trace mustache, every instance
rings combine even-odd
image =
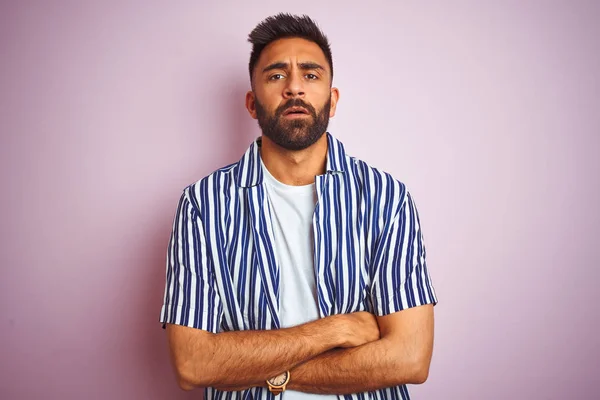
[[[290,108],[295,107],[302,107],[306,109],[313,117],[316,116],[316,111],[314,107],[300,99],[290,99],[279,107],[278,108],[276,112],[276,116],[281,116],[284,112]]]

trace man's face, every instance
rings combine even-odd
[[[317,44],[303,39],[295,38],[287,38],[278,40],[270,44],[263,50],[254,70],[254,90],[247,93],[246,104],[251,116],[257,119],[264,135],[280,146],[289,150],[302,150],[314,144],[326,131],[330,117],[334,117],[338,96],[338,90],[331,87],[331,71],[324,54]]]

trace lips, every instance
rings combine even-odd
[[[283,115],[298,114],[308,114],[308,112],[305,108],[301,107],[291,107],[285,111]]]

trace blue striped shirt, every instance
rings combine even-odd
[[[260,140],[256,140],[238,162],[220,169],[186,188],[179,201],[168,250],[164,302],[160,317],[160,322],[183,325],[212,332],[280,329],[279,301],[280,295],[280,276],[275,250],[270,208],[264,185],[259,150]],[[325,174],[315,177],[317,201],[313,217],[314,261],[319,313],[321,318],[336,314],[368,311],[380,316],[421,305],[438,303],[426,265],[426,253],[415,203],[404,185],[390,175],[346,154],[342,143],[328,133],[328,150]],[[245,391],[227,392],[208,387],[204,395],[207,400],[241,400],[252,399],[275,400],[266,388],[256,387]],[[410,399],[405,385],[375,391],[339,396],[339,400],[389,400]]]

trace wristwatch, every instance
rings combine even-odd
[[[290,378],[290,373],[291,372],[287,371],[283,373],[267,380],[266,382],[271,393],[276,396],[286,390],[286,386],[289,382]]]

